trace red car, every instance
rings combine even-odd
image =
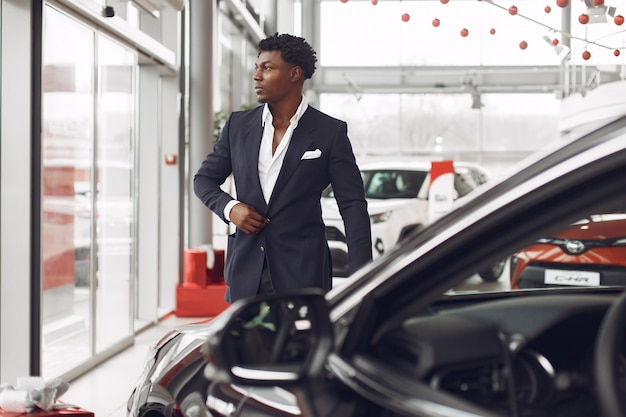
[[[554,236],[541,239],[511,257],[511,288],[516,289],[562,286],[599,286],[624,285],[626,281],[626,212],[594,215],[573,224]]]

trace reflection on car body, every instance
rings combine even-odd
[[[396,416],[514,416],[623,417],[626,407],[622,400],[626,393],[626,344],[622,337],[626,328],[626,293],[623,286],[573,286],[507,291],[451,291],[482,270],[543,237],[552,236],[574,222],[597,213],[614,213],[626,207],[626,145],[626,116],[576,140],[548,149],[519,165],[515,173],[483,187],[454,209],[406,239],[400,246],[355,273],[353,280],[325,294],[308,291],[287,295],[240,300],[210,322],[183,327],[156,344],[128,402],[128,416],[154,417],[179,415],[242,416],[389,417]],[[264,316],[263,324],[279,330],[269,344],[271,355],[251,361],[258,344],[247,341],[245,323],[268,306],[274,314]],[[291,343],[300,340],[292,306],[306,306],[307,346],[297,345],[297,361],[289,355]]]

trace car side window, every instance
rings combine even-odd
[[[374,171],[365,175],[366,197],[377,199],[400,198],[416,198],[419,191],[427,175],[427,171],[394,171]]]
[[[481,185],[487,182],[488,180],[488,175],[484,172],[479,169],[472,169],[471,172],[476,181],[477,185]]]
[[[470,192],[478,186],[475,181],[471,173],[468,169],[464,168],[457,168],[455,171],[455,175],[454,184],[458,197],[462,197]]]

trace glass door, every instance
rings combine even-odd
[[[47,378],[77,375],[130,344],[133,336],[131,291],[134,273],[134,198],[135,88],[136,52],[118,43],[50,6],[44,8],[42,143],[42,262],[42,375]]]
[[[92,174],[94,134],[94,31],[72,20],[47,6],[44,13],[42,125],[42,244],[42,372],[44,376],[57,376],[87,360],[91,356],[90,347],[92,320],[91,310],[92,230],[92,192],[90,181]]]
[[[134,206],[133,202],[134,166],[133,152],[135,116],[134,73],[136,66],[136,53],[103,35],[98,35],[98,56],[99,82],[96,179],[97,225],[98,234],[97,245],[98,262],[96,318],[96,349],[99,354],[132,334],[133,330],[131,308],[131,288],[133,269]]]

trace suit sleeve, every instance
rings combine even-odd
[[[230,130],[234,114],[234,112],[228,119],[212,152],[209,153],[194,176],[194,192],[201,202],[227,223],[229,222],[224,216],[224,208],[229,202],[233,200],[233,197],[221,189],[221,186],[232,172],[230,145]]]
[[[351,144],[347,135],[347,126],[345,122],[340,122],[335,132],[335,139],[333,143],[329,167],[331,184],[345,227],[350,269],[350,274],[372,260],[372,252],[371,229],[365,196],[363,180],[355,158]]]

